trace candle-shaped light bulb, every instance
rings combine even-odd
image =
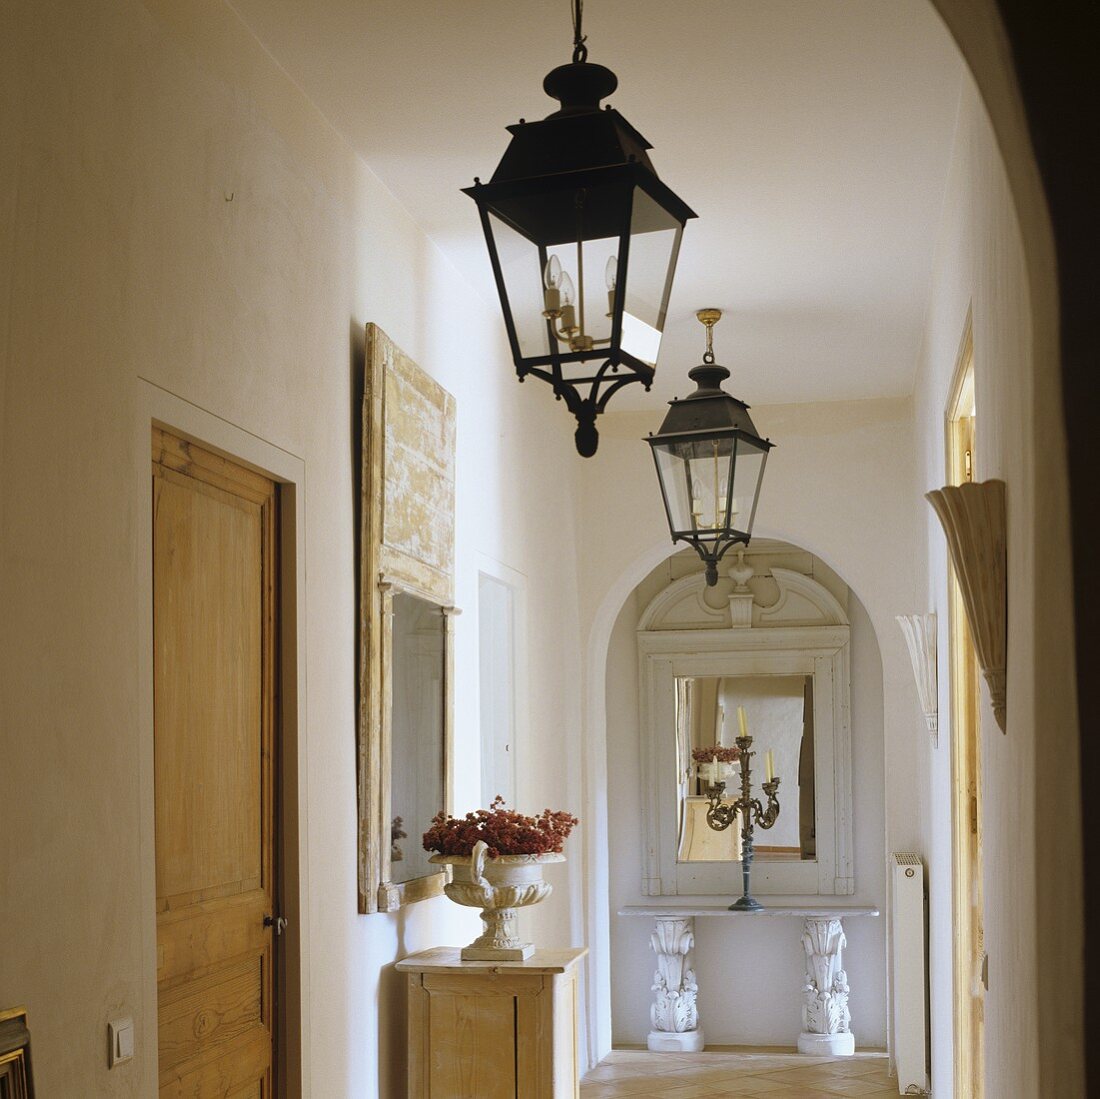
[[[548,258],[545,265],[543,275],[545,289],[560,290],[563,274],[561,263],[556,254],[551,254]]]
[[[740,736],[744,737],[748,736],[747,722],[745,712],[743,706],[738,706],[738,717]]]
[[[559,287],[563,306],[572,306],[575,301],[576,292],[573,280],[568,272],[563,271],[560,276]]]
[[[561,310],[561,294],[560,290],[563,274],[560,261],[555,254],[551,254],[547,260],[543,271],[544,291],[544,310],[546,314],[555,315]]]
[[[560,281],[560,328],[565,333],[572,333],[577,331],[576,317],[574,307],[575,295],[574,282],[568,272],[563,272]]]
[[[606,315],[610,317],[613,315],[615,307],[615,294],[617,286],[618,274],[618,261],[617,256],[611,255],[608,260],[605,269],[605,279],[608,295],[608,311]]]

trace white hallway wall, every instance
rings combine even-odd
[[[696,920],[695,969],[698,977],[700,1022],[708,1045],[793,1045],[800,1030],[804,969],[800,919],[762,920],[747,918]],[[698,558],[678,555],[649,576],[629,595],[613,629],[607,664],[608,797],[615,808],[609,822],[612,913],[623,905],[662,903],[639,892],[642,875],[639,692],[636,628],[647,603],[673,579],[702,570]],[[883,905],[885,893],[882,666],[873,630],[863,606],[850,594],[847,599],[851,628],[851,724],[852,728],[854,849],[857,893],[849,897],[820,899],[824,903]],[[611,949],[613,1040],[616,1045],[644,1045],[650,1029],[649,1010],[655,963],[650,945],[651,919],[611,918]],[[848,920],[845,965],[851,989],[852,1029],[861,1048],[883,1048],[886,1043],[886,935],[885,918]],[[727,897],[663,898],[670,903],[726,904],[740,892],[740,877],[731,870]],[[790,797],[797,795],[797,784],[787,782],[788,814]],[[821,579],[834,593],[844,588]],[[776,557],[774,563],[789,567],[789,560]]]
[[[157,0],[91,6],[56,0],[20,9],[0,44],[0,245],[0,346],[3,350],[2,529],[3,858],[7,884],[0,898],[6,938],[0,965],[0,1000],[30,999],[38,1048],[51,1051],[42,1086],[65,1095],[75,1080],[105,1095],[147,1094],[151,1062],[109,1075],[101,1067],[105,1018],[140,1002],[153,970],[140,948],[136,771],[138,666],[134,556],[145,514],[128,490],[144,456],[132,449],[140,374],[300,455],[307,462],[307,648],[310,848],[319,867],[308,899],[319,944],[310,976],[310,1051],[318,1094],[386,1094],[400,1070],[379,1081],[376,1021],[383,1020],[382,1061],[392,1061],[400,1044],[400,992],[386,966],[404,950],[466,933],[470,919],[439,901],[394,918],[354,916],[354,637],[349,349],[365,319],[377,320],[460,398],[459,637],[459,730],[472,755],[459,777],[459,798],[476,790],[475,556],[483,551],[529,575],[532,742],[522,793],[573,807],[579,800],[576,681],[582,660],[572,640],[569,488],[583,475],[580,598],[585,690],[586,851],[564,869],[570,883],[534,915],[536,933],[577,939],[582,871],[592,886],[584,908],[597,974],[606,977],[606,814],[602,679],[610,630],[631,586],[667,551],[649,467],[627,449],[661,412],[625,430],[620,459],[605,429],[606,479],[571,457],[559,409],[514,386],[477,383],[486,360],[505,366],[493,309],[474,305],[486,326],[459,325],[451,273],[369,172],[353,157],[220,2]],[[1041,341],[1044,387],[1035,391],[1019,302],[1022,280],[999,166],[989,136],[974,132],[965,195],[951,210],[969,251],[941,259],[926,356],[939,378],[958,345],[959,303],[973,287],[978,361],[996,366],[1002,397],[980,392],[989,423],[1024,427],[1028,444],[1016,455],[1011,434],[986,435],[978,450],[983,474],[1035,479],[1044,491],[1010,500],[1014,687],[1009,704],[1018,734],[986,765],[1004,799],[992,846],[1007,874],[986,889],[997,901],[990,1015],[997,1080],[1027,1080],[1034,1067],[1035,1003],[1028,998],[1035,831],[1027,826],[1036,678],[1044,684],[1044,740],[1070,744],[1074,726],[1063,474],[1060,455],[1036,450],[1034,436],[1058,439],[1047,295]],[[811,547],[851,581],[875,626],[884,658],[889,846],[935,845],[933,779],[915,723],[916,700],[892,615],[937,599],[936,546],[918,492],[939,481],[941,400],[926,364],[916,411],[925,448],[896,501],[891,491],[914,448],[904,415],[886,416],[884,432],[826,422],[820,409],[760,420],[780,443],[802,437],[803,483],[780,480],[792,503],[768,531]],[[1079,951],[1079,892],[1073,832],[1048,838],[1040,910],[1046,945],[1072,966]],[[1074,787],[1058,783],[1059,766],[1035,758],[1040,794],[1075,822]],[[933,547],[928,581],[891,594],[891,577],[912,575],[921,537]],[[852,471],[850,496],[817,492],[827,462]],[[594,995],[591,1034],[609,1042],[609,999]],[[1019,133],[1007,125],[1004,88],[992,83],[1019,176]],[[925,774],[919,807],[897,786],[907,774]],[[622,543],[645,547],[628,567],[605,547]],[[1076,1006],[1039,973],[1052,1008]],[[883,551],[867,562],[853,545],[870,534]],[[940,1015],[935,1054],[941,1076],[948,1059]],[[856,500],[876,502],[874,525],[859,522]],[[1080,1031],[1062,1025],[1057,1038],[1079,1053]],[[1046,569],[1040,615],[1031,569]],[[556,472],[531,489],[532,467]],[[1041,235],[1031,204],[1027,239]],[[152,1025],[138,1009],[140,1042]]]
[[[911,400],[901,399],[753,408],[754,422],[777,443],[769,460],[756,528],[760,535],[782,539],[814,552],[847,583],[864,610],[881,654],[882,723],[877,730],[867,729],[878,792],[884,792],[884,809],[870,790],[865,817],[856,820],[856,834],[867,828],[854,866],[859,900],[879,905],[884,918],[872,928],[853,930],[853,938],[867,936],[867,954],[880,958],[870,982],[879,990],[885,985],[887,907],[885,857],[889,850],[913,849],[920,839],[919,804],[912,787],[924,744],[919,735],[919,710],[904,643],[893,616],[912,607],[919,526],[911,500],[915,474]],[[660,423],[662,409],[650,412],[613,414],[604,417],[599,456],[601,479],[583,480],[580,537],[582,627],[587,638],[585,674],[586,802],[590,893],[587,912],[594,979],[589,1004],[590,1043],[603,1050],[612,1042],[610,983],[617,978],[607,965],[614,908],[607,851],[618,857],[608,829],[609,807],[613,805],[617,827],[629,834],[628,808],[606,791],[608,734],[605,677],[613,627],[634,586],[671,551],[652,464],[642,437]],[[785,946],[790,934],[778,928],[761,930],[756,946],[777,962],[791,949],[796,966],[787,963],[775,982],[783,986],[797,975],[797,948]],[[883,1041],[879,991],[870,990],[866,1039]],[[737,379],[735,339],[720,357],[734,371],[730,390],[751,403],[752,395]],[[603,548],[624,545],[636,547],[636,557],[626,562]],[[788,1005],[784,1006],[783,1040],[790,1042]],[[662,369],[687,370],[692,364],[663,364]],[[638,951],[647,949],[639,928],[636,934]]]
[[[1057,443],[1034,409],[1050,408],[1051,388],[1038,386],[1033,376],[1031,306],[1020,230],[1001,159],[987,117],[971,81],[965,82],[940,230],[930,306],[917,383],[918,492],[913,495],[922,529],[918,610],[936,610],[939,616],[941,744],[922,769],[922,845],[930,860],[930,941],[932,972],[933,1092],[951,1095],[952,1040],[951,799],[947,556],[942,530],[921,494],[945,483],[944,414],[969,308],[972,312],[977,412],[976,479],[1000,478],[1007,484],[1008,552],[1008,732],[1002,735],[994,720],[984,685],[981,690],[985,927],[990,986],[985,1003],[988,1095],[1072,1095],[1069,1075],[1060,1090],[1041,1090],[1039,1071],[1038,953],[1035,773],[1037,742],[1072,730],[1074,687],[1070,660],[1072,609],[1065,538],[1063,485],[1041,478],[1051,461],[1037,446]],[[1075,856],[1076,784],[1064,784],[1066,817],[1053,828],[1053,848],[1047,869],[1066,886]],[[1074,957],[1074,936],[1067,927],[1059,948]],[[1070,773],[1076,768],[1072,754],[1050,760]],[[1064,1028],[1059,1040],[1073,1046],[1078,1035]],[[1045,644],[1038,640],[1044,630],[1052,634]]]
[[[43,1096],[147,1096],[155,1092],[155,962],[148,937],[154,898],[142,892],[142,860],[152,822],[143,818],[138,759],[151,730],[141,724],[139,549],[149,519],[141,472],[147,461],[139,376],[303,459],[305,468],[305,666],[307,766],[302,812],[308,833],[310,947],[305,982],[307,1085],[316,1099],[391,1097],[403,1092],[404,988],[391,966],[403,953],[475,935],[477,917],[441,898],[393,915],[358,916],[356,902],[354,424],[364,321],[374,320],[457,397],[458,418],[457,640],[457,799],[462,810],[478,799],[477,567],[486,555],[526,574],[530,652],[530,743],[522,757],[521,792],[535,803],[579,808],[577,655],[572,537],[577,470],[570,432],[549,395],[514,384],[496,308],[472,297],[407,215],[295,88],[221,0],[45,0],[6,11],[0,43],[0,348],[3,354],[0,544],[0,863],[0,1004],[27,1003],[33,1028],[37,1083]],[[532,928],[548,946],[581,938],[568,883],[579,862],[562,869]],[[138,1058],[108,1073],[104,1038],[109,1017],[135,1015]]]

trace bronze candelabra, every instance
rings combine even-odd
[[[754,857],[754,823],[765,829],[772,828],[779,814],[780,807],[777,797],[779,778],[774,778],[762,784],[768,800],[767,808],[751,796],[751,756],[756,753],[750,751],[752,736],[738,736],[736,740],[741,771],[741,796],[728,805],[721,804],[726,782],[707,783],[706,790],[709,806],[706,817],[708,826],[715,830],[724,830],[732,824],[738,812],[742,812],[742,861],[743,895],[729,907],[735,911],[759,911],[763,906],[751,895],[750,884],[751,870]]]

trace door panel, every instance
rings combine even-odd
[[[161,1096],[271,1097],[274,1021],[273,932],[263,918],[275,912],[274,864],[275,562],[276,489],[271,480],[156,429],[153,436],[154,717],[159,1068]]]

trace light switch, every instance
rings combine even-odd
[[[109,1067],[114,1067],[119,1064],[132,1060],[134,1052],[134,1025],[131,1017],[113,1020],[108,1023],[109,1039]]]

